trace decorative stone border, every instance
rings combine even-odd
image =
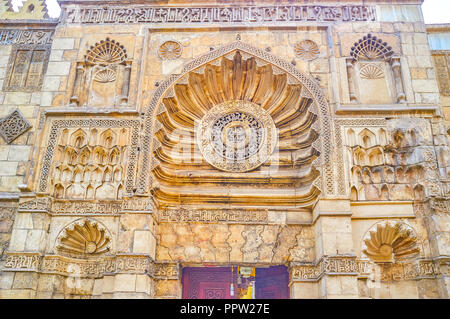
[[[421,259],[417,260],[393,263],[383,263],[375,264],[369,260],[357,259],[356,256],[324,256],[316,264],[296,263],[291,263],[290,275],[293,282],[312,281],[318,281],[323,275],[347,275],[356,276],[360,278],[365,278],[372,277],[376,280],[385,281],[418,280],[424,278],[435,278],[442,274],[439,263],[431,259]],[[445,261],[439,261],[440,264],[447,262]]]
[[[304,5],[280,5],[276,6],[265,6],[213,7],[209,6],[197,7],[151,7],[141,6],[132,8],[117,6],[110,7],[100,6],[69,8],[62,19],[62,23],[88,23],[92,24],[125,23],[153,23],[158,24],[165,23],[186,24],[191,23],[195,24],[218,23],[222,24],[229,23],[235,24],[239,23],[252,24],[256,23],[305,22],[368,21],[376,21],[376,11],[374,6],[358,5],[332,6]]]
[[[0,29],[0,45],[12,45],[16,44],[21,45],[33,45],[52,44],[54,30],[29,30],[7,29]]]
[[[178,264],[172,263],[160,263],[152,261],[148,256],[140,255],[118,255],[114,257],[107,257],[85,260],[53,255],[42,256],[37,253],[9,253],[3,271],[31,271],[50,274],[57,274],[65,276],[70,276],[96,278],[111,274],[121,273],[148,274],[155,279],[178,279],[179,275],[179,268]]]
[[[80,215],[84,216],[97,215],[115,215],[123,213],[152,213],[154,210],[154,205],[151,199],[135,199],[115,201],[108,201],[94,200],[90,201],[84,200],[53,200],[49,197],[43,197],[39,198],[35,198],[21,202],[19,205],[18,212],[44,212],[53,215]]]

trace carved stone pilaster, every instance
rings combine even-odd
[[[77,63],[75,79],[71,99],[70,97],[70,102],[71,106],[79,106],[80,101],[81,89],[81,79],[83,78],[85,66],[84,62],[79,62]]]
[[[131,71],[131,66],[132,62],[129,60],[128,60],[124,63],[126,63],[124,73],[124,80],[122,88],[122,94],[120,99],[121,103],[121,105],[126,105],[128,104],[129,92],[130,79]]]
[[[401,65],[399,57],[392,57],[391,62],[391,66],[393,71],[396,89],[397,95],[397,103],[405,103],[406,101],[406,96],[404,91],[404,87],[402,79]]]
[[[346,59],[347,74],[349,91],[349,97],[351,102],[357,102],[357,99],[355,91],[355,86],[354,79],[355,81],[354,72],[354,61],[356,61],[352,58],[351,58]]]

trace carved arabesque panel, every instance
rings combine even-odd
[[[47,68],[50,52],[51,44],[39,45],[32,45],[24,44],[22,45],[14,45],[10,57],[3,87],[3,91],[16,91],[31,92],[40,91],[43,83],[43,79]]]

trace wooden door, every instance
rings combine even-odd
[[[289,299],[289,274],[286,266],[273,266],[268,268],[257,268],[255,272],[255,299]]]

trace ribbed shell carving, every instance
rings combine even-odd
[[[316,43],[310,40],[305,40],[296,44],[294,48],[295,50],[296,55],[301,58],[308,60],[312,60],[318,57],[320,53],[320,51]]]
[[[98,255],[106,253],[110,250],[110,245],[111,239],[106,230],[96,222],[88,219],[80,220],[73,223],[66,228],[60,236],[57,247],[57,250],[64,253],[72,255]]]
[[[371,64],[365,64],[361,66],[360,72],[360,76],[365,79],[379,79],[384,77],[384,73],[382,69],[378,66],[375,64],[369,63]]]
[[[356,43],[354,45],[351,49],[350,55],[356,60],[378,60],[383,59],[385,60],[391,57],[395,53],[392,51],[392,47],[388,46],[388,44],[381,39],[379,39],[375,36],[369,35],[365,36]]]
[[[408,258],[418,256],[420,249],[417,242],[418,240],[414,232],[410,226],[400,222],[382,222],[373,227],[367,234],[364,241],[363,253],[374,261],[377,262],[392,262],[397,259]]]
[[[108,38],[105,40],[103,40],[93,46],[91,46],[85,57],[86,62],[93,64],[105,65],[112,64],[120,63],[124,62],[127,58],[127,56],[125,48],[117,42]]]
[[[313,101],[308,92],[298,81],[292,81],[287,73],[253,56],[237,50],[202,66],[185,75],[170,89],[156,112],[155,137],[153,144],[154,159],[152,165],[155,183],[153,194],[158,200],[161,206],[176,207],[181,204],[215,208],[216,203],[223,204],[265,206],[279,205],[296,208],[312,206],[321,191],[312,184],[319,175],[312,163],[320,155],[313,145],[320,135],[312,128],[318,117],[311,110]],[[210,114],[210,110],[219,105],[232,101],[248,101],[265,111],[271,117],[278,133],[277,148],[259,167],[252,170],[228,172],[212,167],[203,157],[196,140],[196,125]],[[257,115],[254,120],[262,121]]]
[[[159,55],[162,59],[171,60],[176,59],[180,57],[182,53],[182,48],[181,44],[175,41],[166,41],[160,46],[158,51]]]
[[[95,74],[94,80],[98,82],[103,83],[114,82],[116,79],[116,72],[113,70],[109,69],[105,69],[100,71]]]

